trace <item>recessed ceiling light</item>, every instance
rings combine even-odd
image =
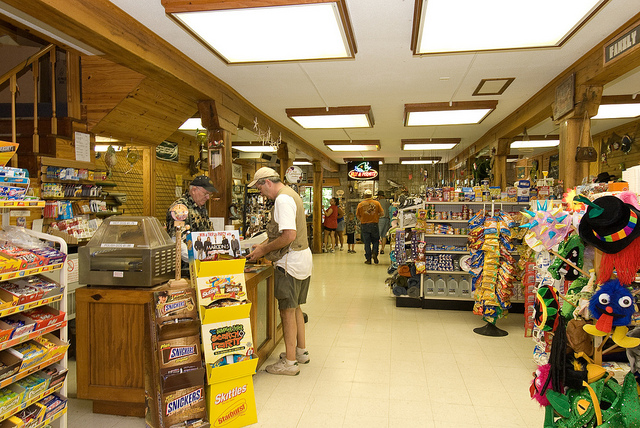
[[[602,96],[600,104],[598,108],[598,114],[592,117],[592,119],[604,119],[627,118],[632,118],[640,115],[640,98],[629,95],[616,95],[614,96]]]
[[[424,164],[434,164],[438,163],[441,159],[441,157],[430,157],[410,158],[406,158],[400,157],[402,158],[399,158],[401,164],[409,165]]]
[[[360,128],[373,127],[374,121],[371,106],[346,106],[342,107],[312,108],[293,108],[285,110],[287,116],[304,128],[309,129],[351,128]]]
[[[313,163],[309,161],[305,160],[306,161],[295,161],[294,159],[293,164],[293,165],[300,166],[306,166],[313,165]]]
[[[262,153],[276,153],[277,149],[273,146],[267,145],[263,145],[259,143],[233,143],[232,149],[243,152]]]
[[[558,135],[540,135],[538,136],[534,135],[529,136],[521,136],[515,137],[513,142],[510,144],[510,148],[517,149],[546,148],[558,146],[560,141]]]
[[[415,55],[444,53],[526,48],[556,47],[561,45],[601,7],[605,4],[608,0],[567,0],[560,2],[553,0],[538,0],[534,2],[527,2],[507,0],[487,0],[483,1],[469,0],[416,0],[412,38],[412,48]],[[452,32],[452,22],[456,23]]]
[[[182,130],[198,130],[205,129],[202,125],[201,118],[189,118],[177,129]]]
[[[380,140],[324,140],[324,144],[332,151],[349,152],[374,151],[380,150]]]
[[[316,0],[312,2],[300,0],[281,0],[268,2],[268,6],[258,7],[254,4],[262,2],[193,0],[188,2],[181,0],[162,0],[165,11],[190,33],[228,63],[241,63],[351,58],[355,56],[356,48],[345,0]]]
[[[405,126],[426,126],[449,125],[474,124],[480,123],[484,118],[496,108],[498,102],[493,100],[477,101],[442,103],[405,104]]]
[[[401,139],[402,150],[448,150],[453,148],[462,140],[458,138],[437,138],[435,139]]]

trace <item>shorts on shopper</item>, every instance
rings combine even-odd
[[[278,306],[280,310],[296,308],[302,304],[306,303],[310,280],[310,277],[300,280],[290,275],[280,266],[275,268],[274,279],[274,291],[275,297],[278,301]]]

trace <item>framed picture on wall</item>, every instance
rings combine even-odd
[[[574,109],[575,74],[573,73],[563,81],[556,87],[555,96],[555,102],[553,106],[553,119],[557,120]]]
[[[550,178],[557,179],[555,180],[559,179],[559,154],[554,154],[549,157],[548,176]]]

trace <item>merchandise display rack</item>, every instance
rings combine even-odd
[[[0,311],[0,318],[59,301],[59,311],[68,313],[67,288],[67,269],[63,269],[65,262],[36,268],[4,273],[0,275],[0,281],[31,276],[39,273],[56,271],[60,272],[58,282],[62,290],[61,294],[38,300],[21,305],[10,307]],[[65,343],[69,342],[66,318],[64,321],[43,328],[11,339],[0,342],[0,350],[4,350],[25,342],[32,339],[58,330],[60,340]],[[0,388],[5,387],[37,371],[56,363],[66,369],[68,368],[68,358],[66,350],[63,354],[57,355],[32,367],[20,371],[14,375],[0,382]],[[59,392],[63,397],[67,398],[67,379],[65,381],[22,403],[0,415],[0,422],[6,420],[19,411],[55,392]],[[59,245],[60,251],[67,255],[68,251],[67,244],[62,238],[31,230],[25,228],[25,233],[40,240]],[[53,421],[59,419],[59,428],[67,428],[67,402],[62,409],[37,425],[37,428],[44,427]],[[8,225],[9,216],[3,211],[2,222],[3,227]],[[39,203],[28,207],[39,208],[40,202],[44,205],[44,201],[30,201]],[[25,205],[10,205],[10,207],[25,207]]]
[[[446,271],[442,270],[426,270],[420,277],[420,297],[396,296],[396,306],[403,307],[421,307],[425,309],[445,309],[470,310],[474,304],[473,293],[470,292],[469,297],[445,295],[425,295],[425,276],[436,275],[463,277],[467,277],[470,284],[471,273],[463,270]],[[399,212],[410,211],[416,211],[420,209],[425,209],[427,205],[443,206],[478,206],[484,208],[502,209],[506,207],[529,207],[531,202],[504,201],[500,200],[486,201],[434,201],[428,200],[418,204],[404,208],[399,208]],[[460,239],[468,239],[469,234],[430,234],[422,233],[418,236],[422,240],[441,245],[445,242],[456,242]],[[456,256],[470,255],[470,251],[425,250],[423,254],[448,254]],[[469,220],[453,219],[426,219],[426,223],[446,224],[451,223],[468,223]],[[524,300],[512,300],[514,312],[521,312],[520,306],[524,306]],[[411,228],[403,228],[403,216],[399,215],[400,223],[398,227],[407,230]],[[516,250],[511,254],[517,254]]]

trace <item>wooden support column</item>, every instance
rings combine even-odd
[[[81,119],[82,114],[81,111],[81,84],[80,61],[80,56],[76,53],[67,50],[66,60],[67,60],[67,116],[74,119]],[[51,52],[55,56],[55,50]]]
[[[291,152],[287,143],[281,143],[278,149],[277,155],[280,161],[280,171],[279,171],[281,179],[285,180],[285,173],[289,167],[293,166],[293,162],[295,158],[295,151]]]
[[[16,115],[16,104],[17,82],[16,76],[14,73],[10,78],[11,105],[11,114],[12,136],[12,142],[17,143]],[[18,168],[18,157],[17,151],[11,159],[11,167]]]
[[[149,147],[145,147],[142,149],[143,155],[142,157],[143,161],[143,204],[144,202],[143,211],[143,216],[153,216],[156,211],[156,182],[155,178],[156,164],[156,155],[155,148]]]
[[[323,173],[322,164],[318,161],[314,161],[313,164],[313,238],[312,253],[322,253],[322,193]]]
[[[560,122],[560,142],[559,151],[560,169],[559,174],[565,188],[572,188],[582,183],[580,182],[589,175],[589,162],[576,162],[575,158],[576,152],[578,147],[584,147],[592,145],[591,136],[591,117],[596,115],[601,100],[603,88],[602,86],[587,86],[581,85],[576,88],[576,105],[573,112],[565,119]]]
[[[38,93],[39,71],[39,62],[37,61],[32,64],[34,96],[33,109],[33,122],[34,120],[33,129],[33,141],[32,152],[39,153],[39,142],[38,119]]]
[[[212,200],[209,205],[209,214],[213,217],[222,217],[228,223],[228,209],[232,202],[232,154],[231,133],[236,132],[239,120],[239,116],[212,100],[198,101],[198,107],[202,124],[208,130],[208,141],[209,147],[216,147],[208,149],[210,157],[219,161],[217,165],[209,165],[209,176],[218,191],[210,196]]]
[[[510,148],[510,139],[501,138],[494,144],[495,151],[492,170],[493,172],[493,179],[492,186],[499,186],[502,190],[506,189],[507,183],[506,172],[507,158]]]
[[[581,145],[581,132],[583,136],[582,141],[589,141],[588,132],[590,132],[590,120],[582,118],[571,118],[561,122],[560,127],[560,144],[559,148],[560,168],[560,178],[563,182],[565,188],[572,188],[581,183],[583,178],[588,175],[588,162],[575,162],[576,149]],[[584,137],[586,131],[586,140]]]

